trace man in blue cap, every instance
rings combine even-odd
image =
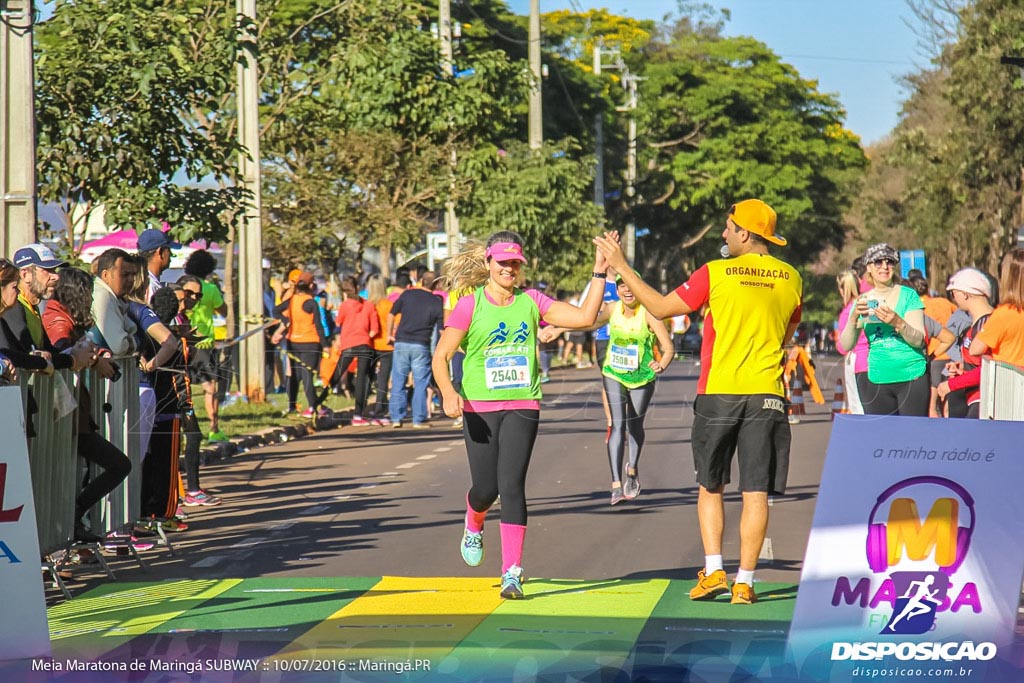
[[[149,284],[148,299],[152,299],[153,294],[165,285],[159,278],[170,266],[171,250],[178,249],[182,246],[173,240],[168,233],[161,230],[151,228],[145,230],[139,235],[137,250],[138,254],[146,261],[149,274]]]

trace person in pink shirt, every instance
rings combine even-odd
[[[460,298],[447,320],[432,361],[433,373],[442,395],[445,414],[453,418],[462,417],[472,484],[466,499],[465,527],[459,549],[468,566],[477,566],[483,561],[483,527],[487,512],[500,494],[502,562],[501,596],[506,599],[523,599],[522,555],[527,521],[525,483],[527,471],[538,430],[541,390],[537,359],[537,332],[540,320],[562,327],[576,328],[593,326],[602,302],[607,263],[599,251],[595,256],[593,278],[598,281],[580,308],[554,300],[534,289],[523,291],[518,288],[524,256],[522,238],[513,231],[499,231],[486,240],[486,248],[463,252],[453,258],[468,266],[448,270],[466,274],[448,285],[453,291],[468,287],[474,291]],[[466,351],[461,390],[457,392],[452,382],[448,364],[460,346]]]
[[[853,349],[845,349],[839,341],[846,326],[849,322],[851,311],[861,291],[857,275],[853,270],[847,270],[837,276],[837,284],[844,306],[839,316],[836,340],[837,351],[845,356],[843,381],[848,410],[850,414],[864,415],[864,411],[858,394],[856,374],[867,372],[868,341],[862,331]]]

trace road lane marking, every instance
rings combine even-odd
[[[433,454],[425,454],[427,455],[420,456],[416,459],[419,460],[430,460],[436,458],[437,456]]]
[[[772,541],[770,537],[765,537],[759,557],[760,560],[764,560],[768,562],[773,562],[774,558]]]
[[[451,447],[438,447],[440,448],[435,448],[433,452],[438,453],[443,452],[447,452],[451,450]]]
[[[417,466],[421,464],[422,463],[417,462],[413,462],[411,463],[407,463],[397,466],[397,469],[410,469]]]

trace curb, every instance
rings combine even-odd
[[[225,460],[264,447],[284,443],[316,434],[337,429],[343,425],[339,422],[317,429],[307,424],[286,425],[267,428],[250,435],[232,438],[229,442],[210,444],[205,445],[200,451],[200,466]]]

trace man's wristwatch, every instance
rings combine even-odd
[[[591,273],[593,278],[606,279],[607,277],[607,273],[605,272],[595,272],[597,271]]]

